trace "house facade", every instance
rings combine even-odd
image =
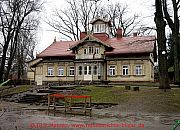
[[[105,81],[114,82],[154,82],[154,63],[156,59],[156,54],[155,37],[151,36],[137,36],[135,33],[134,36],[128,37],[123,37],[121,28],[117,29],[116,37],[112,37],[110,34],[111,25],[110,21],[107,21],[99,18],[91,22],[92,26],[92,34],[87,34],[83,32],[80,35],[80,41],[58,41],[54,40],[52,44],[39,54],[36,59],[29,62],[28,73],[28,79],[34,81],[39,85],[40,85],[52,82],[57,82],[61,83],[68,82],[76,83],[87,82],[101,82]]]

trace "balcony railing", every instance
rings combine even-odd
[[[76,57],[76,59],[105,59],[105,55],[103,54],[77,54]]]

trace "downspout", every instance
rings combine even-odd
[[[76,67],[74,62],[74,84],[75,86],[75,81],[76,71]]]

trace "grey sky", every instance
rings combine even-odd
[[[65,0],[46,0],[45,7],[44,7],[45,9],[42,14],[43,16],[41,22],[41,26],[38,35],[39,44],[36,49],[38,54],[40,52],[43,50],[53,42],[55,36],[57,40],[64,40],[61,35],[52,31],[47,31],[51,29],[50,25],[49,27],[45,22],[43,22],[46,18],[51,17],[53,17],[53,10],[55,10],[55,8],[61,8],[61,9],[66,7],[66,3]],[[142,17],[147,18],[143,20],[143,21],[150,26],[154,25],[153,20],[154,9],[153,4],[154,4],[153,1],[149,0],[108,0],[101,0],[105,3],[114,3],[119,2],[125,4],[127,4],[129,9],[129,12],[132,12],[132,14],[136,13],[140,15]],[[152,17],[149,17],[150,16]]]

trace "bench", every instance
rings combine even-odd
[[[139,91],[139,87],[133,87],[133,91]]]

